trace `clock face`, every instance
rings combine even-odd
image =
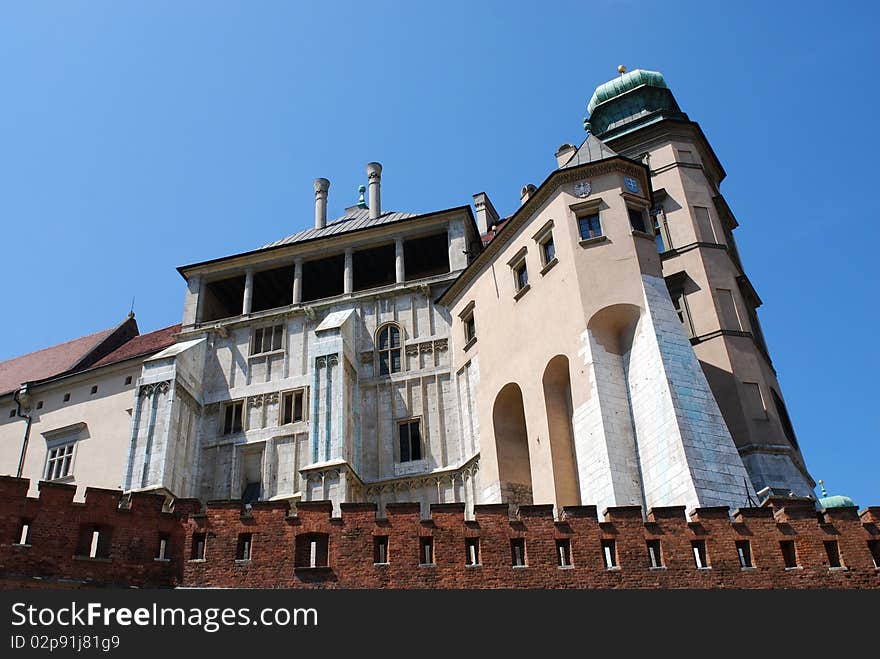
[[[586,197],[590,194],[591,190],[591,185],[589,181],[580,181],[575,184],[574,189],[575,195],[582,198]]]
[[[630,192],[635,193],[639,193],[639,184],[636,178],[630,177],[624,177],[624,182],[625,186]]]

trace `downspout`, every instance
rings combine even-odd
[[[29,396],[26,382],[21,388],[14,393],[13,397],[17,407],[16,413],[18,417],[26,419],[26,425],[17,472],[17,477],[21,479],[23,472],[23,468],[27,450],[32,422],[32,418],[30,414],[26,414],[22,412],[22,403],[20,399],[20,395],[23,391],[25,396]],[[29,410],[31,408],[25,408]]]

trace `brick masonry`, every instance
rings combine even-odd
[[[4,587],[95,587],[434,588],[880,588],[880,573],[869,546],[880,541],[880,507],[832,509],[818,512],[804,499],[776,499],[765,507],[730,511],[724,507],[698,508],[686,517],[684,507],[653,508],[645,519],[639,506],[607,508],[600,523],[595,506],[566,507],[556,520],[551,505],[522,506],[512,518],[506,504],[476,505],[474,520],[464,520],[464,504],[433,504],[430,519],[421,519],[419,503],[386,504],[386,517],[377,519],[375,504],[342,504],[341,517],[333,517],[330,502],[304,502],[292,515],[286,503],[257,503],[248,511],[238,502],[210,502],[203,512],[197,500],[178,500],[166,511],[163,497],[143,493],[124,497],[119,491],[87,489],[85,503],[73,502],[74,486],[40,483],[40,497],[27,498],[28,480],[0,476],[0,584]],[[90,558],[82,537],[96,525],[111,537],[106,558]],[[754,568],[741,569],[735,542],[748,540]],[[663,567],[650,568],[646,542],[659,539]],[[526,567],[513,567],[511,540],[524,539]],[[388,539],[387,564],[374,564],[375,537]],[[708,569],[696,568],[693,550],[694,541],[704,541]],[[786,568],[780,542],[794,542],[797,567]],[[478,566],[467,566],[467,538],[478,538]],[[570,545],[571,567],[558,567],[558,541]],[[606,568],[602,541],[613,540],[616,567]],[[826,543],[836,542],[843,568],[831,568]],[[168,560],[157,560],[160,533],[168,538]],[[206,538],[204,559],[193,559],[194,539]],[[240,561],[244,534],[250,534],[251,559]],[[434,564],[423,565],[425,542],[433,543]],[[22,519],[30,522],[28,543],[19,544]]]

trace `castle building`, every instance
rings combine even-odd
[[[187,285],[182,320],[139,356],[137,377],[113,405],[132,412],[104,419],[104,413],[78,402],[28,446],[29,475],[52,480],[53,449],[64,444],[79,452],[77,437],[58,444],[58,432],[76,422],[113,450],[76,460],[75,483],[211,500],[233,499],[343,502],[420,502],[425,515],[431,503],[488,503],[663,507],[745,506],[762,491],[811,496],[814,483],[806,469],[757,318],[758,295],[745,273],[732,234],[738,224],[719,190],[725,172],[700,127],[682,112],[660,73],[636,69],[598,87],[589,102],[586,139],[578,146],[563,144],[556,152],[556,166],[540,185],[524,185],[518,210],[502,219],[485,193],[474,194],[473,203],[421,215],[383,208],[380,164],[367,164],[368,190],[342,217],[327,220],[328,179],[316,178],[314,227],[251,251],[178,268]],[[24,423],[18,391],[0,396],[0,408],[14,412],[0,424],[0,472],[15,475]]]

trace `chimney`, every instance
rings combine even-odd
[[[381,203],[380,190],[382,166],[377,162],[372,162],[367,164],[367,170],[369,189],[369,215],[370,219],[378,218],[381,214]]]
[[[473,195],[473,197],[476,213],[476,219],[478,230],[481,235],[488,233],[489,228],[497,223],[499,219],[499,215],[485,192],[481,192]]]
[[[536,187],[532,184],[527,184],[522,187],[521,193],[521,205],[525,204],[527,201],[536,190]]]
[[[318,229],[325,227],[327,222],[327,206],[328,192],[330,185],[330,181],[325,178],[316,178],[314,182],[315,196],[315,228]]]
[[[566,143],[560,146],[555,154],[557,161],[558,168],[561,168],[570,161],[576,149],[576,147],[570,144]]]

